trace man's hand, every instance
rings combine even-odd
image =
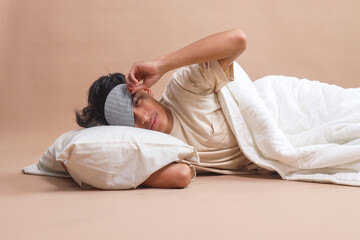
[[[132,94],[138,91],[146,88],[150,88],[152,86],[162,77],[164,73],[161,73],[159,67],[158,63],[155,61],[146,61],[148,62],[143,62],[135,63],[132,67],[129,72],[126,76],[126,80],[127,86],[131,93]]]

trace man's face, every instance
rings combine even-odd
[[[161,104],[153,98],[151,93],[143,91],[138,91],[133,96],[133,103],[134,121],[135,119],[134,127],[147,129],[161,132],[169,134],[171,132],[173,123],[171,111],[165,106]]]

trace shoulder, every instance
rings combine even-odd
[[[228,83],[229,79],[217,60],[206,62],[191,65],[182,67],[175,72],[172,77],[171,81],[175,81],[177,84],[186,89],[197,94],[204,95],[209,94],[220,91],[220,89]],[[228,68],[232,70],[232,65]]]

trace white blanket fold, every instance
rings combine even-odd
[[[265,168],[277,171],[285,179],[324,182],[360,186],[360,88],[352,89],[346,89],[333,85],[291,77],[279,76],[268,76],[258,80],[253,83],[244,71],[238,64],[234,63],[234,80],[221,90],[219,94],[219,99],[228,122],[231,127],[244,154],[253,162]]]

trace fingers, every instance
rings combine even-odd
[[[139,82],[136,78],[134,74],[134,68],[131,68],[130,72],[125,76],[126,82],[126,84],[128,89],[131,93],[135,93],[136,91],[135,89],[138,84],[139,86]]]
[[[129,72],[126,76],[126,83],[129,90],[132,94],[143,89],[148,88],[149,88],[157,82],[161,76],[161,75],[157,66],[155,63],[150,61],[151,62],[145,62],[135,63],[132,67]]]
[[[134,94],[136,92],[146,88],[145,84],[143,83],[139,83],[137,79],[136,79],[134,75],[131,78],[131,74],[129,73],[125,76],[126,82],[126,83],[128,90],[131,94]]]
[[[129,92],[132,94],[145,88],[147,88],[146,87],[143,82],[144,81],[143,77],[144,78],[142,71],[141,64],[137,63],[135,63],[132,67],[129,72],[126,76],[126,82]]]
[[[128,74],[127,75],[126,80],[129,85],[135,85],[139,83],[140,82],[136,79],[135,75],[135,71],[136,73],[134,66],[130,69],[130,70]]]

